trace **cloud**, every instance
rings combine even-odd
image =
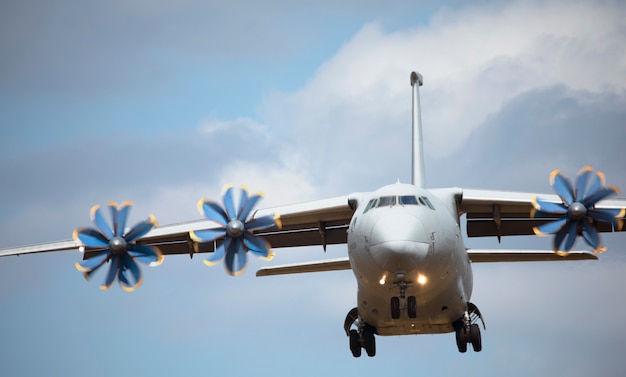
[[[329,60],[320,67],[313,78],[299,91],[288,93],[271,93],[265,97],[261,112],[264,123],[276,127],[294,143],[293,152],[316,156],[316,166],[306,166],[320,179],[327,172],[319,168],[333,164],[340,167],[343,161],[350,161],[359,166],[343,169],[342,177],[328,177],[334,184],[352,182],[366,174],[380,183],[393,181],[399,175],[404,177],[409,153],[407,140],[410,118],[410,92],[408,73],[416,68],[424,74],[425,84],[421,91],[427,159],[438,160],[454,154],[464,148],[471,135],[479,131],[510,102],[531,92],[540,93],[549,88],[561,85],[568,89],[596,97],[602,93],[620,96],[626,85],[624,34],[619,21],[625,10],[600,4],[580,3],[565,7],[562,3],[532,4],[516,3],[503,8],[469,9],[462,12],[440,12],[429,25],[406,30],[387,32],[377,23],[367,24]]]

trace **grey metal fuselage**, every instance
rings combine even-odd
[[[458,217],[452,196],[442,198],[425,189],[405,184],[393,184],[372,192],[370,197],[364,197],[353,217],[348,232],[348,251],[351,267],[358,282],[358,308],[360,319],[375,327],[379,335],[392,335],[442,333],[454,331],[452,323],[462,317],[471,294],[473,281],[471,267],[461,234]],[[415,296],[417,304],[417,318],[409,318],[405,309],[397,320],[392,318],[389,301],[395,296],[401,296],[400,286],[406,286],[405,297]],[[406,300],[401,297],[401,306],[406,306]]]

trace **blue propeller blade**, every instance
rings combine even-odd
[[[216,229],[208,229],[204,230],[190,231],[190,236],[194,241],[199,242],[208,242],[213,241],[217,239],[226,235],[226,230],[223,228],[218,228]]]
[[[121,237],[124,235],[127,219],[132,203],[130,202],[126,202],[121,205],[121,208],[118,208],[116,212],[116,216],[113,217],[114,220],[115,234],[116,237]]]
[[[161,252],[157,247],[144,245],[130,244],[128,246],[128,253],[131,257],[140,262],[154,266],[160,264],[163,260],[163,256]]]
[[[256,194],[252,196],[245,202],[247,203],[243,203],[239,211],[239,213],[237,217],[240,221],[246,221],[251,211],[262,197],[261,195]]]
[[[94,205],[91,210],[91,217],[94,224],[102,233],[109,239],[113,237],[113,232],[104,218],[102,211],[99,205]]]
[[[212,201],[204,199],[201,199],[198,203],[201,214],[210,220],[225,226],[229,220],[228,216],[221,207],[220,205]]]
[[[539,235],[544,235],[553,234],[559,232],[565,225],[568,221],[568,217],[565,216],[560,219],[548,222],[544,224],[538,226],[534,228],[535,233]]]
[[[248,203],[250,198],[249,193],[247,187],[241,185],[240,190],[240,199],[239,204],[236,215],[236,218],[241,221],[245,221],[245,218],[242,218],[242,213],[243,209],[249,205]]]
[[[239,275],[243,273],[247,264],[247,255],[246,250],[241,239],[237,239],[236,260],[236,265],[234,273],[235,275]]]
[[[232,239],[229,237],[227,237],[224,242],[216,248],[216,249],[204,262],[206,265],[211,266],[216,264],[221,260],[224,258],[226,248],[230,243]]]
[[[142,282],[141,272],[138,266],[134,260],[130,256],[126,255],[121,255],[121,263],[122,265],[119,272],[118,277],[124,277],[124,279],[119,279],[122,284],[122,288],[127,291],[131,291],[140,286]],[[126,277],[126,272],[130,272],[132,276],[132,281]]]
[[[623,223],[622,217],[624,216],[624,209],[587,209],[587,215],[593,219],[610,223],[614,226],[617,231],[621,230]]]
[[[591,195],[594,193],[603,186],[605,181],[604,174],[601,172],[595,172],[595,174],[594,174],[583,198],[581,201],[582,203],[586,203]]]
[[[232,276],[234,276],[234,265],[235,251],[231,248],[229,247],[226,251],[224,259],[224,265],[228,274]]]
[[[271,249],[269,243],[260,237],[254,235],[249,233],[244,233],[244,243],[247,248],[252,252],[257,255],[264,258],[268,258]]]
[[[228,216],[228,220],[236,219],[237,213],[234,206],[233,193],[233,187],[231,186],[227,186],[227,188],[224,194],[223,195],[223,201],[224,207]]]
[[[588,166],[582,169],[578,174],[576,182],[576,202],[582,202],[587,194],[588,182],[591,175],[595,175],[593,169]]]
[[[611,195],[617,194],[620,191],[616,187],[612,186],[608,186],[606,187],[602,187],[597,190],[589,195],[583,203],[587,208],[594,206],[598,202],[603,199]]]
[[[108,248],[109,244],[109,239],[99,231],[95,229],[91,228],[80,228],[75,230],[73,235],[73,239],[80,242],[84,245],[88,247],[99,248],[104,247]]]
[[[557,203],[545,201],[535,198],[535,207],[539,213],[544,214],[553,214],[562,215],[567,213],[567,207],[561,203]]]
[[[277,226],[277,222],[273,215],[270,215],[262,217],[249,221],[246,225],[246,230],[251,231],[262,230]]]
[[[577,229],[578,225],[577,222],[571,221],[570,223],[565,226],[562,230],[566,231],[567,232],[567,236],[564,244],[562,252],[569,252],[572,248],[575,243],[578,234],[577,233]]]
[[[157,225],[156,221],[152,216],[148,219],[143,221],[136,224],[123,238],[128,242],[132,242],[140,238],[146,234]]]
[[[596,251],[600,249],[600,238],[598,233],[596,229],[588,222],[582,219],[581,223],[582,231],[582,235],[584,239],[587,243],[590,246]]]
[[[565,177],[557,170],[554,170],[551,175],[551,184],[554,190],[568,206],[570,204],[574,201],[573,189],[571,184],[569,180]]]
[[[120,263],[119,256],[114,254],[111,258],[110,263],[111,264],[105,280],[105,283],[99,287],[103,290],[107,290],[110,288],[114,281],[118,271],[120,268]]]
[[[99,253],[94,256],[79,263],[74,264],[78,270],[82,272],[88,272],[96,270],[104,264],[107,260],[109,256],[109,252],[110,251],[106,250]]]

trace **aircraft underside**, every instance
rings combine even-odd
[[[375,326],[365,321],[359,314],[359,308],[354,308],[347,314],[344,324],[344,329],[349,339],[349,347],[354,357],[360,357],[364,348],[369,357],[376,356],[376,340],[375,335],[383,336],[400,335],[441,334],[454,332],[456,344],[459,352],[464,353],[468,350],[468,344],[472,344],[472,349],[476,352],[482,351],[482,341],[480,328],[478,321],[480,320],[484,326],[482,315],[476,306],[469,301],[463,313],[457,320],[441,323],[433,323],[429,318],[420,318],[408,307],[400,307],[401,317],[395,320],[393,326]],[[395,312],[395,304],[390,303],[390,312]]]

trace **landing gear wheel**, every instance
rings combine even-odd
[[[352,329],[349,333],[349,341],[350,349],[354,357],[357,358],[361,356],[361,351],[362,353],[359,337],[357,330]]]
[[[390,304],[391,310],[391,317],[394,319],[399,319],[400,317],[400,302],[399,297],[392,297],[391,300]]]
[[[459,353],[465,353],[467,350],[467,343],[465,333],[465,329],[464,327],[460,327],[456,329],[456,341]]]
[[[375,356],[376,352],[376,348],[374,332],[373,328],[369,326],[366,326],[363,330],[362,334],[363,340],[363,346],[365,349],[368,356],[371,357]]]
[[[478,324],[472,324],[470,327],[470,337],[473,349],[476,352],[480,352],[482,349],[482,345],[480,329]]]
[[[411,318],[416,318],[417,316],[417,307],[416,300],[415,296],[409,296],[407,299],[407,309],[408,317]]]

